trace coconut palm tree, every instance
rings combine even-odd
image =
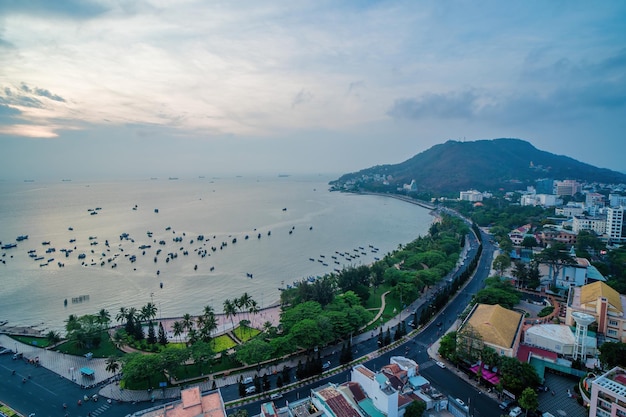
[[[226,299],[223,304],[223,311],[227,319],[230,318],[232,327],[234,330],[234,322],[233,318],[237,313],[237,308],[233,301]]]
[[[111,373],[115,374],[119,371],[120,367],[120,364],[117,357],[108,357],[106,361],[106,366],[105,370]]]
[[[179,338],[179,343],[181,343],[180,335],[184,332],[185,328],[182,322],[180,321],[175,321],[172,326],[172,328],[174,336]]]
[[[128,311],[126,307],[120,307],[120,309],[116,316],[116,321],[119,322],[126,320],[128,313]]]
[[[192,331],[190,330],[194,329],[194,321],[192,317],[189,313],[187,313],[182,317],[182,321],[183,327],[188,331]]]
[[[108,328],[108,326],[111,320],[110,317],[110,313],[104,308],[99,311],[97,318],[100,325],[102,329],[104,329]]]
[[[146,321],[150,321],[150,320],[155,318],[157,313],[157,308],[155,304],[151,302],[149,302],[141,308],[141,312],[140,313],[142,320]]]

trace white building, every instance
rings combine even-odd
[[[483,200],[483,194],[475,190],[470,190],[468,191],[462,191],[461,190],[459,199],[462,201],[478,202]]]
[[[595,232],[598,236],[602,236],[606,230],[606,218],[602,216],[574,216],[572,223],[572,230],[574,233],[578,233],[582,230],[589,230]]]
[[[626,196],[618,194],[609,194],[609,206],[612,207],[617,207],[622,206],[626,207]]]
[[[611,207],[607,209],[606,232],[607,237],[611,240],[616,241],[621,241],[626,240],[626,228],[624,222],[624,216],[625,206],[619,206],[617,207]]]
[[[576,342],[574,333],[569,326],[553,324],[540,324],[529,327],[524,334],[524,344],[536,347],[567,356],[573,356]],[[597,341],[595,337],[587,336],[585,343],[587,353],[594,356],[597,352]]]
[[[603,417],[626,416],[626,370],[618,367],[615,367],[591,382],[591,395],[589,411],[589,417]]]
[[[565,217],[581,216],[585,210],[584,206],[580,203],[576,203],[570,202],[566,206],[555,208],[555,214],[558,215],[567,216]]]

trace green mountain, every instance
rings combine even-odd
[[[534,184],[537,179],[548,178],[559,180],[570,179],[582,181],[616,184],[626,182],[626,175],[612,170],[595,167],[568,157],[539,150],[525,140],[503,138],[499,139],[462,142],[451,140],[428,149],[399,164],[374,166],[354,173],[346,174],[331,183],[332,189],[357,190],[392,191],[415,180],[418,192],[430,192],[438,194],[449,194],[464,190],[475,189],[482,191],[518,190]]]

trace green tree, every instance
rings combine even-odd
[[[271,345],[267,342],[258,338],[255,338],[238,347],[236,352],[237,360],[246,364],[257,364],[264,361],[269,360],[272,356],[274,350]]]
[[[210,343],[202,341],[198,341],[189,347],[191,357],[198,368],[201,375],[204,375],[204,367],[206,364],[211,362],[214,356],[214,352],[212,348]]]
[[[159,344],[163,346],[167,345],[168,341],[167,338],[162,322],[159,322],[158,341]]]
[[[145,355],[148,356],[157,356],[160,368],[166,372],[171,376],[176,374],[177,369],[183,365],[190,357],[190,348],[181,348],[169,346],[162,350],[160,354],[156,355]]]
[[[533,236],[525,236],[521,244],[522,247],[530,249],[537,245],[537,241],[535,237]]]
[[[600,353],[599,358],[604,367],[610,369],[616,366],[626,368],[626,344],[619,342],[605,342],[599,347]]]
[[[452,361],[456,363],[457,357],[456,353],[457,347],[457,331],[452,331],[447,333],[440,339],[440,343],[438,351],[439,355]]]
[[[504,253],[497,255],[493,262],[493,268],[498,272],[499,276],[503,276],[505,271],[511,266],[511,259],[509,255],[505,253]]]
[[[556,287],[556,281],[560,272],[564,267],[574,265],[577,263],[576,259],[572,257],[565,244],[560,242],[556,242],[536,255],[534,259],[541,263],[547,264],[550,268],[550,277],[553,287]]]
[[[122,374],[126,386],[131,386],[145,383],[147,387],[152,387],[152,378],[163,370],[160,355],[147,355],[139,353],[131,353],[123,357]]]
[[[46,339],[51,345],[55,345],[57,343],[61,341],[61,337],[59,333],[60,332],[58,332],[51,330],[46,334]]]
[[[529,411],[534,413],[539,405],[537,392],[532,388],[527,386],[522,392],[519,398],[519,402],[520,406],[526,410],[526,414],[527,416]]]
[[[426,405],[423,401],[419,400],[415,400],[410,404],[406,408],[404,416],[407,417],[422,417],[424,412],[426,411]]]
[[[106,365],[105,370],[116,375],[119,370],[121,366],[118,357],[108,357],[106,361]]]

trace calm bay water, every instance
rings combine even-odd
[[[170,180],[166,179],[89,182],[70,181],[51,183],[0,183],[0,242],[17,244],[16,248],[0,250],[0,320],[14,326],[34,325],[43,330],[62,330],[67,315],[96,313],[102,308],[108,309],[113,318],[121,306],[139,308],[152,300],[159,308],[161,317],[176,317],[186,313],[199,314],[207,303],[221,313],[224,299],[238,297],[247,291],[263,308],[279,300],[280,288],[310,276],[320,276],[346,266],[366,264],[427,232],[432,220],[427,209],[390,198],[327,192],[330,177],[311,177],[205,178]],[[28,235],[28,239],[16,243],[19,235]]]

